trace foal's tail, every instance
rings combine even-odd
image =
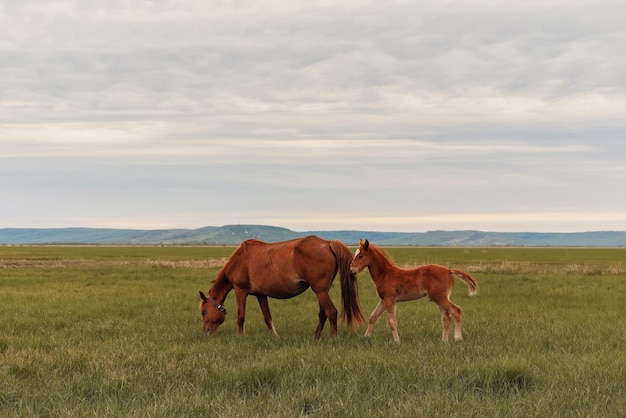
[[[350,265],[352,261],[352,254],[346,245],[339,241],[329,241],[330,247],[336,258],[338,269],[340,275],[342,304],[343,308],[341,318],[346,319],[348,324],[351,328],[357,325],[365,323],[360,307],[358,297],[358,290],[356,276],[350,272]]]
[[[455,275],[460,278],[460,279],[466,283],[469,289],[469,296],[473,296],[477,293],[478,289],[478,285],[476,280],[468,274],[460,270],[456,269],[450,269],[450,273]]]

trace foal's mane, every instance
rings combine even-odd
[[[395,262],[389,254],[381,249],[377,246],[373,244],[369,243],[369,249],[371,250],[373,249],[379,254],[389,263],[393,266],[396,266]]]

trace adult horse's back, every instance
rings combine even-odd
[[[277,243],[267,243],[254,239],[244,240],[219,272],[207,294],[200,292],[201,301],[200,306],[204,334],[215,332],[225,318],[226,310],[223,305],[226,297],[230,291],[234,289],[237,307],[238,333],[244,333],[246,300],[248,295],[256,296],[268,328],[272,333],[276,334],[268,303],[268,298],[286,299],[299,295],[310,287],[319,299],[319,321],[314,338],[319,339],[327,318],[330,322],[332,338],[337,336],[337,310],[330,297],[329,290],[338,272],[341,280],[342,314],[349,326],[363,322],[363,317],[359,306],[356,281],[356,276],[349,271],[352,255],[349,249],[341,242],[324,240],[315,236],[306,237]]]

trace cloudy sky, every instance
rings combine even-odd
[[[555,231],[626,230],[626,4],[623,0],[425,1],[185,1],[5,0],[0,3],[0,227],[49,227],[192,228],[249,223],[282,226],[298,231],[340,229],[411,231],[474,229],[493,231]]]

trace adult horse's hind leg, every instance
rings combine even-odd
[[[258,295],[257,298],[259,304],[266,324],[269,330],[273,335],[277,335],[277,334],[272,318],[269,307],[268,300],[267,296],[262,295]]]
[[[315,332],[315,338],[316,340],[320,338],[322,332],[327,319],[327,317],[324,309],[320,303],[319,313],[318,315],[319,319],[319,320],[317,328]]]
[[[331,337],[336,339],[337,335],[337,310],[335,306],[330,298],[328,291],[317,292],[320,307],[319,318],[319,323],[315,335],[315,339],[319,339],[326,320],[327,319],[329,320],[331,328]]]

